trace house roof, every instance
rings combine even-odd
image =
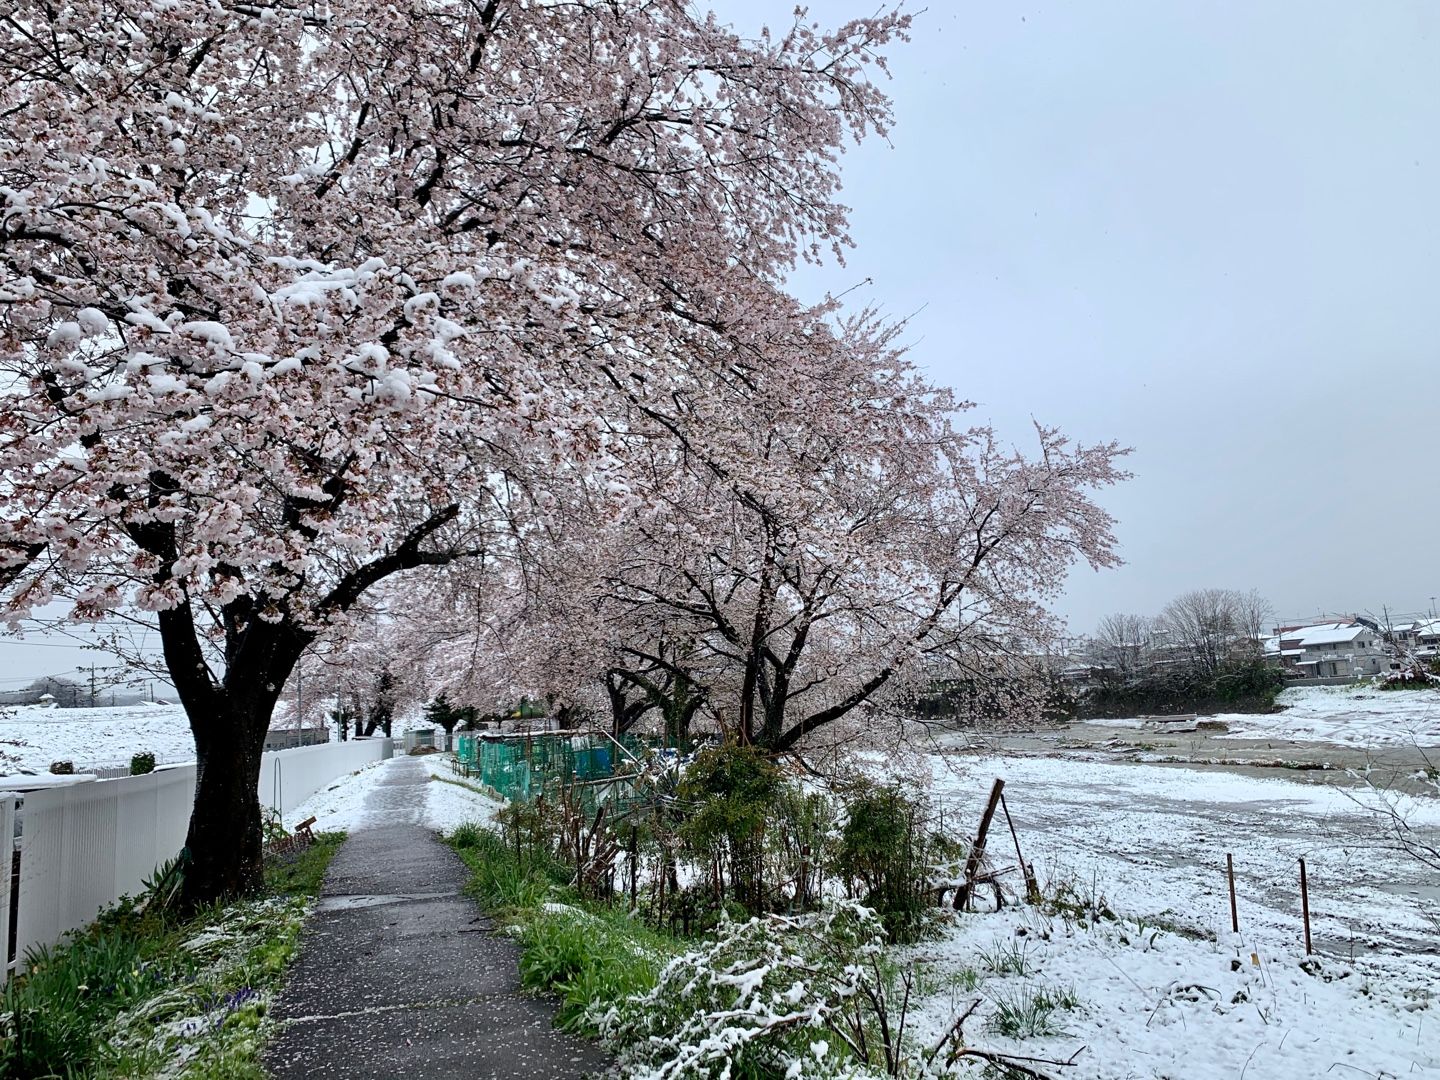
[[[1373,633],[1368,627],[1356,624],[1349,625],[1341,624],[1324,624],[1319,626],[1304,628],[1288,636],[1286,641],[1297,641],[1303,646],[1308,647],[1324,644],[1349,642]]]

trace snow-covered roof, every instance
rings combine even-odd
[[[1325,624],[1320,626],[1303,628],[1288,635],[1285,640],[1298,640],[1303,646],[1307,647],[1325,644],[1350,642],[1359,637],[1373,633],[1370,628],[1357,624]]]
[[[1352,626],[1351,622],[1329,621],[1320,623],[1296,627],[1288,629],[1279,635],[1285,641],[1301,638],[1306,634]]]

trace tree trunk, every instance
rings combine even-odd
[[[216,901],[257,891],[263,883],[261,806],[258,789],[261,756],[271,711],[260,702],[231,703],[231,707],[208,723],[196,725],[197,773],[195,800],[186,840],[189,862],[185,871],[181,905],[191,910]]]
[[[181,908],[191,911],[258,890],[263,882],[259,773],[265,737],[276,700],[311,635],[290,625],[234,620],[227,626],[226,670],[222,680],[216,680],[206,662],[188,603],[157,613],[167,666],[187,715],[196,746],[197,770],[195,797],[184,854],[187,863],[180,895]]]

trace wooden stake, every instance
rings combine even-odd
[[[1302,911],[1304,930],[1305,949],[1307,957],[1312,954],[1312,942],[1308,896],[1308,885],[1305,859],[1300,857],[1299,863],[1301,895],[1302,901]]]
[[[973,844],[965,865],[963,880],[956,893],[953,905],[955,910],[964,910],[968,909],[974,886],[974,879],[978,874],[985,847],[988,831],[1003,794],[1004,784],[1003,779],[997,778],[994,783]]]
[[[1227,876],[1232,924],[1232,932],[1238,933],[1238,914],[1233,866],[1233,855],[1227,852]]]
[[[1039,888],[1032,869],[1028,866],[1023,857],[1016,830],[1008,810],[1008,805],[1002,792],[1000,799],[1000,805],[1006,819],[1016,851],[1018,864],[1025,882],[1027,901],[1033,904],[1039,901]]]

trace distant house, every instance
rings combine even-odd
[[[1440,618],[1432,618],[1412,621],[1396,624],[1390,629],[1390,638],[1397,645],[1421,659],[1440,656]]]
[[[1431,657],[1440,656],[1440,618],[1435,618],[1424,622],[1418,626],[1416,632],[1417,646],[1416,653],[1422,657]]]
[[[1279,628],[1278,649],[1282,665],[1287,673],[1295,677],[1335,678],[1364,676],[1378,674],[1389,668],[1390,658],[1380,634],[1372,627],[1354,621],[1339,621],[1304,626]]]

